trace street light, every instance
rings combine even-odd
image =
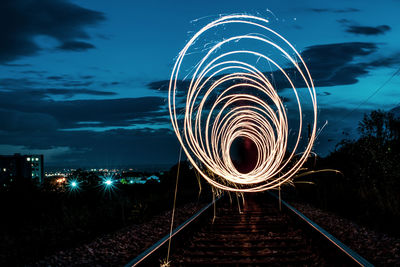
[[[79,183],[78,181],[74,179],[75,180],[70,180],[68,184],[69,186],[70,191],[76,191],[80,189],[79,187]]]

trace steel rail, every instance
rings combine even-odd
[[[325,230],[292,206],[285,201],[279,198],[275,193],[268,191],[268,193],[279,201],[281,201],[282,206],[292,213],[296,217],[306,225],[310,226],[313,231],[320,237],[336,248],[344,254],[342,255],[346,257],[355,264],[360,266],[364,266],[369,267],[374,265],[369,262],[364,258],[344,244]],[[219,197],[205,206],[195,214],[183,223],[173,230],[172,235],[168,234],[166,235],[154,244],[124,266],[127,267],[136,266],[152,256],[165,245],[166,245],[169,239],[175,236],[184,229],[190,224],[200,217],[206,211],[220,199]]]
[[[156,251],[166,244],[169,239],[172,238],[187,226],[191,223],[198,218],[217,201],[221,198],[217,198],[205,206],[187,220],[181,224],[176,228],[173,230],[172,234],[168,234],[166,235],[154,244],[125,265],[125,267],[129,267],[136,266],[150,256]]]
[[[372,264],[364,258],[347,246],[340,241],[314,222],[299,211],[285,201],[279,198],[275,193],[268,191],[269,193],[279,201],[290,211],[297,216],[304,222],[310,226],[318,233],[324,238],[339,249],[349,257],[356,263],[361,266],[365,266],[370,267],[375,265]]]

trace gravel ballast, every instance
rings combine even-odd
[[[172,211],[168,211],[154,217],[149,221],[142,224],[133,225],[122,229],[116,232],[102,236],[86,244],[71,249],[59,251],[53,255],[49,256],[38,262],[27,266],[123,266],[131,260],[164,236],[169,233]],[[175,227],[183,222],[202,208],[205,204],[190,203],[176,209],[175,214]]]
[[[167,211],[142,224],[131,225],[116,232],[102,236],[90,242],[71,249],[59,251],[53,255],[49,256],[38,262],[27,266],[123,266],[168,233],[169,231],[171,216],[171,211]],[[311,206],[307,204],[297,203],[290,203],[297,209],[359,254],[375,265],[380,266],[400,266],[400,238],[391,237],[386,234],[377,232],[357,224],[352,221],[334,214]],[[178,208],[175,213],[175,226],[179,225],[203,207],[205,204],[190,203]]]
[[[322,210],[311,206],[307,204],[291,203],[298,210],[315,222],[353,250],[376,266],[400,266],[400,238],[391,237],[386,234],[377,232],[359,225],[348,219],[339,216],[333,213]]]

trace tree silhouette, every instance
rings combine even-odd
[[[373,111],[369,114],[365,114],[363,119],[360,123],[358,129],[362,137],[374,137],[378,139],[383,142],[387,142],[399,139],[400,125],[400,120],[394,118],[394,114],[389,112],[385,112],[381,110],[376,110],[378,111]]]
[[[331,168],[339,170],[345,176],[340,178],[327,174],[318,175],[313,201],[324,208],[331,209],[386,231],[400,233],[397,226],[400,222],[400,166],[400,118],[389,112],[378,110],[364,115],[362,121],[360,121],[358,129],[360,136],[357,140],[342,140],[331,154],[325,158],[318,161],[317,169]]]

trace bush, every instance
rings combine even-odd
[[[324,159],[318,159],[316,169],[333,168],[342,172],[343,176],[328,174],[319,174],[315,177],[316,185],[315,190],[302,188],[300,194],[321,207],[334,210],[380,230],[396,234],[400,234],[398,227],[400,223],[400,142],[399,138],[400,128],[400,120],[395,118],[393,114],[378,110],[365,115],[359,126],[360,138],[356,140],[344,140],[338,144],[336,150]]]

